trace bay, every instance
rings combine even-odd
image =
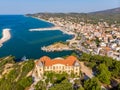
[[[48,56],[52,58],[66,56],[64,55],[69,55],[73,52],[71,51],[53,52],[45,52],[41,50],[42,45],[43,46],[46,46],[51,44],[55,42],[64,41],[68,40],[73,38],[73,36],[65,34],[59,30],[51,31],[30,32],[29,29],[38,28],[43,28],[55,26],[53,24],[40,20],[31,17],[27,17],[23,15],[0,15],[0,39],[2,36],[2,30],[6,28],[10,28],[11,30],[10,29],[11,36],[12,36],[10,40],[4,43],[2,47],[0,49],[0,57],[11,55],[15,56],[18,60],[24,56],[26,56],[28,58],[32,58],[36,59],[41,57],[44,56]]]

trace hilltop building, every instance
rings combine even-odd
[[[60,58],[58,58],[52,59],[47,56],[45,56],[41,57],[37,62],[36,60],[36,69],[37,75],[38,77],[42,77],[46,71],[47,72],[52,71],[58,73],[65,72],[69,74],[73,73],[77,75],[80,75],[80,66],[79,62],[76,57],[72,56],[68,56],[66,59]]]

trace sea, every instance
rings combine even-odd
[[[0,57],[4,57],[10,55],[11,55],[15,56],[17,60],[21,60],[21,58],[25,56],[26,58],[31,59],[37,59],[43,56],[48,56],[52,58],[58,57],[62,57],[68,55],[69,55],[74,51],[70,51],[52,52],[45,52],[41,50],[41,47],[46,46],[47,46],[56,42],[62,41],[66,42],[65,41],[73,38],[75,36],[65,34],[59,30],[43,31],[30,32],[29,29],[40,28],[45,28],[55,26],[51,23],[47,22],[30,17],[29,17],[22,15],[0,15],[0,38],[2,37],[2,33],[3,29],[7,28],[11,29],[10,32],[12,37],[11,38],[11,39],[4,43],[2,47],[0,49]]]

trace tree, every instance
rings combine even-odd
[[[32,60],[27,60],[29,61],[25,61],[22,68],[22,72],[20,78],[21,78],[27,75],[34,67],[34,61]]]
[[[105,64],[100,64],[98,67],[98,71],[97,76],[101,82],[106,84],[110,84],[110,80],[111,76],[110,70],[109,72],[108,69]]]
[[[77,89],[79,90],[83,90],[85,89],[81,86]]]
[[[89,61],[91,57],[91,55],[86,53],[82,53],[82,56],[79,58],[82,60]]]
[[[45,74],[47,77],[47,81],[49,81],[54,84],[61,83],[68,75],[68,74],[64,72],[60,74],[53,72],[46,72]]]
[[[72,88],[72,84],[68,82],[67,78],[65,81],[64,79],[61,83],[57,84],[49,89],[50,90],[74,90]]]
[[[43,81],[39,81],[35,86],[35,90],[46,90],[46,86],[44,82]]]
[[[95,42],[98,47],[100,43],[100,41],[98,37],[97,36]]]
[[[32,77],[26,77],[24,78],[19,81],[19,85],[24,88],[25,88],[31,85],[32,83]]]
[[[115,61],[112,72],[112,75],[115,77],[119,77],[120,75],[120,62],[119,61]]]
[[[90,79],[84,82],[84,86],[85,90],[101,90],[100,82],[99,82],[98,78],[93,78],[91,79]]]
[[[120,83],[117,88],[117,90],[120,90]]]

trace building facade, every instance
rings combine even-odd
[[[66,59],[60,58],[58,58],[52,59],[46,56],[41,57],[39,60],[36,61],[36,66],[35,64],[36,68],[36,72],[38,77],[42,77],[46,71],[47,72],[52,71],[53,72],[60,73],[65,72],[69,74],[74,73],[74,74],[79,76],[80,74],[80,66],[79,62],[76,57],[72,56],[68,56]]]

